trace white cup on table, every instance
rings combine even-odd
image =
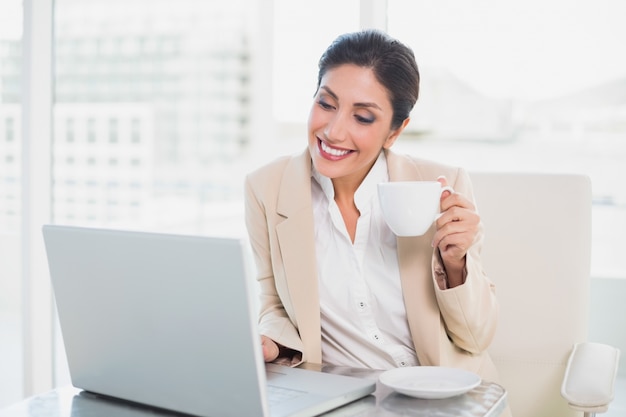
[[[446,190],[453,192],[451,187],[443,187],[439,181],[398,181],[395,182],[378,183],[378,193],[383,216],[388,226],[398,236],[421,236],[427,231],[438,216],[440,211],[440,202],[441,194]]]

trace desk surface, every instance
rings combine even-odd
[[[330,417],[343,417],[356,416],[365,417],[384,416],[388,417],[401,416],[413,416],[495,417],[500,415],[506,406],[506,392],[500,385],[484,382],[475,389],[463,395],[447,399],[435,400],[416,399],[399,394],[378,383],[374,394],[325,414]],[[126,402],[107,399],[85,392],[73,387],[63,387],[30,398],[0,411],[0,417],[135,417],[180,416],[180,414],[144,407]],[[323,367],[322,372],[340,373],[365,378],[377,378],[380,371],[358,370],[330,367]]]

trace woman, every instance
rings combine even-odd
[[[419,73],[412,50],[382,32],[369,30],[339,36],[320,58],[317,89],[308,122],[308,149],[300,155],[282,157],[246,177],[246,222],[257,267],[261,296],[260,327],[265,360],[296,365],[303,361],[343,366],[388,369],[400,366],[435,365],[465,368],[491,380],[497,380],[493,365],[486,352],[495,332],[498,308],[492,284],[482,270],[479,256],[482,233],[480,218],[475,209],[469,177],[462,169],[398,154],[389,150],[407,125],[419,91]],[[438,180],[456,191],[441,194],[441,216],[423,237],[396,238],[382,219],[375,185],[381,181]]]

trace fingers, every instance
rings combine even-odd
[[[445,200],[447,197],[453,194],[452,189],[449,185],[446,177],[444,176],[439,176],[437,179],[438,182],[440,182],[442,188],[447,188],[446,190],[442,191],[441,197],[441,201]]]
[[[279,353],[279,348],[277,344],[273,340],[266,336],[261,335],[261,343],[262,347],[263,355],[265,362],[272,362],[278,357]]]
[[[480,218],[475,209],[474,203],[461,194],[455,192],[443,191],[441,199],[440,208],[441,213],[436,222],[436,231],[433,237],[432,246],[439,249],[444,261],[457,262],[464,258],[469,248],[473,243],[479,231]],[[444,187],[448,187],[448,181],[443,175],[437,179]]]
[[[464,195],[456,192],[443,191],[440,204],[440,209],[442,216],[446,214],[448,210],[455,208],[468,209],[466,210],[475,211],[475,206],[472,201],[468,200]]]
[[[438,248],[443,251],[445,251],[451,246],[455,246],[463,251],[462,256],[469,247],[473,241],[476,234],[475,228],[468,224],[464,224],[460,221],[456,222],[450,222],[438,229],[433,237],[432,246]]]
[[[450,260],[459,260],[464,257],[472,243],[473,243],[475,234],[471,231],[462,230],[460,231],[453,231],[449,228],[447,232],[437,232],[435,237],[433,240],[433,247],[438,248],[442,254],[442,255],[447,254]]]
[[[444,189],[441,194],[440,205],[440,214],[436,220],[436,231],[433,237],[432,246],[438,249],[446,268],[453,265],[457,266],[464,264],[466,255],[468,250],[474,242],[479,232],[480,224],[480,218],[473,203],[461,194],[455,192],[449,185],[447,178],[445,176],[441,176],[436,179]]]
[[[455,234],[451,234],[445,235],[439,239],[438,237],[433,243],[434,248],[438,249],[442,260],[447,269],[453,265],[463,265],[467,252],[473,241],[473,238],[467,233],[457,233]]]
[[[444,211],[436,220],[436,233],[434,238],[439,237],[439,241],[445,236],[455,234],[461,234],[469,232],[473,236],[479,231],[480,217],[477,212],[471,208],[467,208],[456,205],[453,205]]]

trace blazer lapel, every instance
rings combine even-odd
[[[278,214],[286,218],[276,228],[285,274],[288,279],[287,285],[298,328],[307,356],[304,360],[315,363],[321,363],[321,349],[320,314],[318,284],[315,250],[314,223],[312,209],[311,186],[311,160],[307,149],[304,153],[292,159],[284,172],[278,197],[277,208]]]
[[[308,149],[302,154],[293,158],[284,172],[278,197],[277,213],[285,218],[276,228],[285,274],[289,279],[287,284],[300,335],[307,356],[303,359],[308,362],[321,363],[321,332],[318,283],[315,250],[314,224],[311,194],[311,162]],[[426,275],[423,271],[430,271],[431,267],[433,252],[430,242],[433,233],[432,229],[423,236],[415,237],[397,238],[399,266],[408,321],[417,355],[421,365],[434,365],[440,363],[439,348],[440,315],[434,292],[434,283],[430,273]],[[411,159],[386,150],[389,175],[391,181],[424,180],[422,173]]]
[[[433,250],[431,243],[434,231],[432,227],[425,235],[416,237],[397,237],[397,244],[399,268],[407,317],[417,355],[421,365],[426,366],[440,364],[439,350],[440,315],[434,291],[434,283],[430,272],[427,276],[423,271],[430,271],[432,262]],[[414,181],[425,180],[417,165],[410,158],[385,150],[390,181]],[[429,265],[425,269],[424,265]]]

